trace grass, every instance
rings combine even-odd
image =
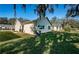
[[[9,40],[5,42],[6,43],[1,42],[0,47],[0,53],[14,54],[18,53],[19,55],[19,53],[28,54],[41,54],[45,53],[50,54],[78,54],[79,52],[79,33],[74,33],[60,32],[49,32],[47,33],[41,34],[41,35],[37,37],[33,37],[31,36],[27,37],[27,36],[23,38],[20,38],[12,40],[9,41]]]
[[[8,31],[0,31],[0,42],[9,40],[13,39],[21,37],[20,36],[13,33],[14,32]]]

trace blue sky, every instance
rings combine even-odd
[[[17,12],[16,10],[17,14],[17,18],[21,17],[27,19],[32,20],[37,18],[38,17],[37,14],[34,13],[35,5],[33,4],[30,6],[28,3],[26,6],[26,14],[24,13],[22,7],[21,9],[21,4],[17,4]],[[14,17],[13,6],[12,4],[0,4],[0,17],[6,17],[10,18]],[[59,18],[61,18],[65,17],[67,9],[64,8],[64,5],[60,4],[57,9],[56,7],[54,13],[50,13],[48,12],[47,11],[46,16],[50,19],[55,16]]]

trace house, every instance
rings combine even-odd
[[[44,33],[54,30],[54,31],[58,31],[62,30],[62,25],[59,23],[53,23],[52,25],[52,21],[51,23],[47,17],[41,17],[41,19],[39,18],[35,19],[37,20],[31,21],[19,20],[17,19],[15,23],[15,31],[22,32],[30,34],[35,34],[34,31],[41,32],[39,33]]]
[[[32,34],[33,36],[34,32],[33,30],[34,26],[34,23],[29,22],[29,23],[24,24],[23,32],[25,33]]]
[[[14,30],[15,29],[14,25],[4,24],[0,24],[0,30]]]
[[[54,32],[55,31],[61,31],[62,29],[62,24],[52,24]]]
[[[34,31],[32,30],[36,29],[36,31],[38,31],[42,33],[48,32],[52,30],[52,25],[48,19],[47,17],[42,17],[41,19],[39,18],[35,21],[26,21],[16,20],[15,27],[15,31],[19,31],[30,34],[34,34]]]
[[[52,30],[52,25],[48,18],[46,17],[42,17],[40,18],[42,19],[38,18],[35,25],[36,30],[42,33],[48,32]]]
[[[54,19],[56,20],[53,19],[49,22],[51,22],[53,29],[51,30],[58,31],[62,31],[63,29],[62,23],[64,22]]]
[[[22,31],[22,26],[23,26],[21,21],[17,19],[16,18],[15,25],[15,31],[19,31],[17,32]]]
[[[15,26],[15,31],[19,32],[23,32],[29,34],[34,34],[34,32],[32,30],[33,25],[34,27],[34,23],[32,21],[20,20],[16,19]]]

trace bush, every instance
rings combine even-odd
[[[68,25],[67,24],[64,28],[64,30],[70,32],[71,31],[71,27]]]

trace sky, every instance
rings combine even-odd
[[[21,17],[25,19],[32,20],[36,19],[38,16],[34,11],[35,7],[36,8],[34,4],[27,4],[26,7],[26,13],[24,13],[22,8],[20,7],[22,7],[21,4],[17,4],[16,12],[17,12],[16,16],[17,18]],[[13,18],[14,17],[13,4],[0,4],[0,17],[4,17]],[[51,18],[56,16],[58,18],[64,18],[66,14],[67,9],[63,7],[65,6],[63,4],[59,4],[58,8],[55,7],[54,13],[51,13],[47,12],[46,15],[50,20]]]

